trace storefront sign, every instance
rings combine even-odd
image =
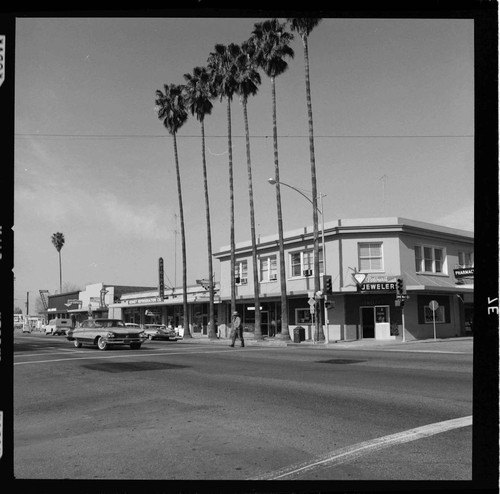
[[[454,272],[455,278],[459,279],[467,277],[474,277],[474,267],[469,267],[471,268],[464,268],[454,269]]]
[[[379,283],[381,282],[374,283],[370,282],[366,282],[359,286],[358,290],[362,292],[377,292],[386,291],[395,292],[397,287],[396,282],[385,282]]]
[[[160,297],[147,297],[145,298],[140,298],[124,300],[122,302],[130,305],[137,304],[153,303],[157,302],[161,302],[164,300]]]
[[[397,291],[397,276],[375,275],[369,275],[357,272],[353,276],[353,278],[356,282],[358,292],[368,292],[372,293],[381,292],[393,292]]]

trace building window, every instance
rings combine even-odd
[[[314,250],[304,250],[290,253],[290,269],[291,277],[314,276]],[[324,273],[323,272],[323,254],[322,249],[319,249],[319,266],[320,274]]]
[[[382,245],[381,241],[376,243],[358,243],[358,257],[359,271],[362,272],[379,271],[383,271],[383,260]]]
[[[435,273],[439,274],[442,273],[446,274],[446,263],[445,265],[446,254],[444,249],[430,246],[417,246],[415,248],[415,268],[417,273]]]
[[[272,255],[274,256],[262,257],[259,260],[259,270],[260,282],[264,282],[275,281],[277,280],[277,261],[276,256]]]
[[[428,306],[424,306],[424,324],[432,324],[435,316],[435,323],[446,323],[445,314],[445,306],[440,306],[434,311]]]
[[[244,285],[248,283],[248,275],[247,260],[243,260],[241,261],[237,261],[235,264],[235,283],[238,285]]]
[[[458,254],[458,262],[459,266],[464,267],[473,267],[474,265],[474,256],[473,252],[463,252],[459,251]]]
[[[430,301],[435,300],[439,305],[435,313],[435,317],[436,323],[444,323],[449,324],[451,321],[450,296],[430,295],[417,295],[417,304],[418,324],[433,324],[433,312],[430,306]]]
[[[295,324],[312,324],[312,315],[309,309],[303,308],[299,308],[301,309],[295,309]]]

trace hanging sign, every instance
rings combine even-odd
[[[459,279],[469,277],[474,277],[474,267],[470,267],[468,268],[464,268],[454,269],[454,272],[455,278]]]

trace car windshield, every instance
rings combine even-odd
[[[96,320],[95,323],[95,327],[98,328],[122,327],[125,327],[125,325],[122,321],[116,320],[105,320],[99,321],[101,320]]]

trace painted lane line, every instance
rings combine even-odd
[[[97,359],[111,359],[115,358],[138,357],[148,356],[171,355],[181,355],[204,354],[224,353],[235,354],[234,350],[224,349],[225,350],[207,351],[179,352],[138,353],[134,354],[129,353],[125,353],[117,355],[97,355],[86,357],[67,358],[44,360],[17,362],[13,365],[20,365],[40,363],[50,363],[54,362],[78,360]],[[247,353],[255,350],[248,349],[244,351]]]
[[[85,350],[70,348],[60,348],[58,352],[47,352],[41,351],[37,353],[33,354],[28,354],[18,353],[14,354],[14,358],[31,357],[37,356],[38,357],[42,357],[46,355],[56,354],[63,354],[72,353],[73,355],[91,353],[96,353],[96,349],[91,349]],[[157,349],[148,349],[149,352],[154,351],[161,352],[165,352],[165,350]],[[188,352],[193,349],[189,348],[179,348],[179,350],[186,350],[188,354]]]
[[[388,349],[384,351],[392,352],[396,352],[415,353],[428,353],[449,354],[468,354],[472,355],[472,351],[470,352],[453,351],[437,350],[406,350],[392,349]]]
[[[309,462],[301,462],[248,480],[275,480],[299,476],[312,471],[327,467],[332,467],[347,462],[351,461],[361,456],[366,455],[385,448],[425,438],[437,434],[459,428],[472,426],[472,416],[468,416],[428,425],[356,444],[329,453]]]

